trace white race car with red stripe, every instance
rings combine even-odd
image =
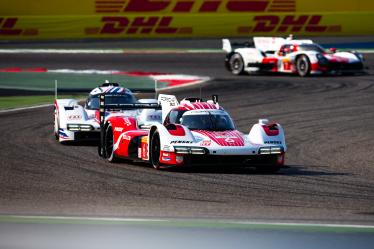
[[[100,141],[100,130],[99,95],[105,93],[111,94],[117,97],[111,99],[107,99],[108,103],[157,103],[157,99],[143,99],[137,100],[131,90],[120,86],[116,83],[105,83],[91,91],[84,105],[80,105],[78,100],[72,99],[55,99],[54,124],[54,133],[56,138],[59,142],[76,141]],[[130,117],[135,117],[139,126],[148,126],[156,122],[161,122],[161,112],[157,110],[130,109],[132,110],[115,110],[105,112],[105,117],[106,119],[113,116]]]
[[[163,123],[156,123],[146,130],[137,127],[135,118],[127,118],[128,123],[123,122],[123,117],[111,117],[103,124],[102,147],[102,156],[112,162],[119,158],[148,161],[157,169],[189,165],[214,164],[224,163],[229,165],[238,164],[245,164],[252,165],[261,169],[271,171],[277,171],[284,163],[285,153],[287,149],[282,125],[261,118],[258,123],[253,125],[248,135],[237,130],[229,114],[215,101],[211,100],[204,102],[196,98],[183,99],[179,104],[175,96],[160,94],[159,99],[162,111]]]
[[[326,50],[311,40],[293,40],[292,36],[286,39],[279,37],[254,37],[253,47],[250,43],[240,44],[231,44],[229,40],[223,38],[223,50],[227,53],[225,63],[227,69],[236,75],[247,73],[266,72],[276,72],[298,74],[303,77],[309,75],[339,73],[362,73],[364,69],[363,62],[363,55],[355,51],[349,52],[336,52],[336,49]]]

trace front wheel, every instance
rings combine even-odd
[[[160,159],[160,137],[158,131],[156,130],[153,134],[151,138],[150,145],[150,161],[155,169],[160,169],[160,163],[159,159]]]
[[[299,75],[299,76],[304,77],[309,75],[311,70],[311,64],[307,56],[305,55],[301,55],[301,56],[297,58],[296,62],[296,66],[297,72]]]
[[[112,125],[110,123],[105,130],[104,147],[104,157],[110,162],[117,162],[118,160],[114,153],[114,141]]]
[[[235,53],[230,57],[229,62],[230,71],[235,75],[240,75],[244,73],[244,63],[243,59],[241,55],[237,53]]]

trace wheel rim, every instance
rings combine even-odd
[[[232,65],[232,69],[234,72],[238,72],[241,71],[242,64],[240,60],[241,59],[234,59]]]
[[[234,60],[234,61],[233,65],[235,70],[238,70],[240,67],[240,63],[238,59]]]

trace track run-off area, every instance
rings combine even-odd
[[[301,78],[297,76],[270,75],[233,76],[224,69],[224,53],[197,53],[101,54],[41,54],[15,53],[1,54],[0,68],[12,67],[85,70],[89,69],[155,72],[206,76],[212,79],[204,84],[166,91],[181,98],[202,95],[203,99],[218,93],[220,103],[232,116],[238,129],[246,133],[259,118],[267,118],[279,122],[285,129],[288,148],[285,167],[275,174],[260,174],[250,168],[241,168],[232,166],[195,168],[175,171],[157,171],[147,164],[125,163],[111,164],[100,158],[95,145],[60,145],[53,138],[53,107],[45,107],[0,114],[0,126],[2,134],[0,138],[0,213],[4,215],[36,215],[67,216],[169,218],[226,219],[254,221],[321,223],[374,225],[374,54],[365,54],[367,74],[356,76],[325,76]]]

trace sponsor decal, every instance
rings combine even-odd
[[[124,123],[126,126],[131,126],[132,124],[130,120],[126,117],[124,119],[123,117]]]
[[[157,34],[161,35],[165,34],[175,34],[177,33],[188,34],[192,33],[192,27],[173,27],[172,24],[174,17],[170,16],[152,16],[148,17],[144,16],[129,17],[123,16],[105,16],[101,18],[102,26],[100,27],[86,28],[85,31],[86,35],[103,34],[119,35],[126,34],[130,35],[137,34]]]
[[[4,18],[0,17],[0,36],[31,36],[38,35],[38,29],[33,28],[29,28],[25,29],[17,28],[16,25],[19,19],[20,18],[14,17]]]
[[[190,144],[194,142],[192,141],[185,141],[179,140],[177,141],[171,141],[170,144]]]
[[[123,139],[126,140],[130,141],[131,140],[131,136],[125,135],[123,135]]]
[[[116,127],[115,126],[114,131],[118,132],[122,132],[123,128],[121,127]]]
[[[251,27],[247,27],[243,26],[238,27],[238,33],[260,33],[279,32],[277,33],[285,32],[300,33],[298,32],[309,33],[314,33],[337,32],[341,32],[341,25],[321,25],[322,15],[287,15],[283,17],[276,15],[263,15],[261,16],[254,16],[253,21],[255,26]]]
[[[66,118],[71,121],[72,120],[77,120],[82,119],[82,116],[77,114],[78,115],[70,115]]]
[[[203,146],[210,146],[211,144],[211,140],[205,140],[201,142],[200,145]]]
[[[264,144],[282,144],[282,142],[280,141],[265,141]]]

